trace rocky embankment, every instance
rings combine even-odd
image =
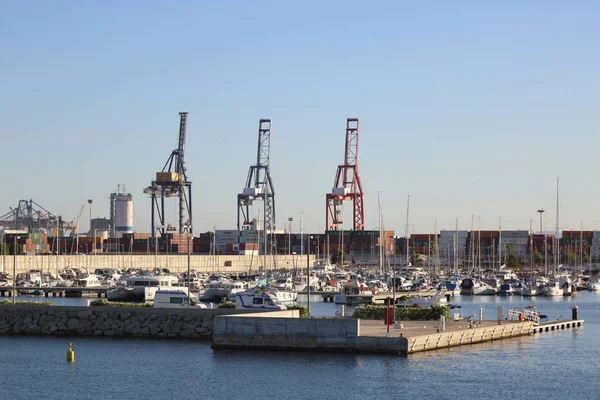
[[[212,310],[182,310],[145,308],[103,307],[70,307],[48,306],[0,306],[0,335],[26,335],[122,337],[175,338],[199,340],[212,338],[214,315],[238,313],[235,310],[216,309]]]

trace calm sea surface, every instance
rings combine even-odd
[[[538,310],[552,318],[570,318],[572,305],[578,304],[580,318],[586,320],[584,328],[422,353],[409,356],[240,351],[213,351],[208,343],[201,343],[132,339],[0,337],[0,400],[39,399],[259,399],[396,399],[400,398],[441,399],[474,398],[497,399],[598,399],[600,393],[600,293],[581,292],[574,298],[532,298]],[[466,315],[476,314],[484,307],[484,319],[495,319],[497,306],[522,308],[531,304],[530,299],[489,297],[457,297],[451,303],[462,305],[461,314]],[[314,316],[332,315],[342,307],[329,303],[313,303],[310,308]],[[55,305],[86,305],[86,299],[67,299],[51,298]],[[69,364],[64,360],[69,341],[73,341],[76,354],[75,363]]]

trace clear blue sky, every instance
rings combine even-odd
[[[377,193],[381,191],[385,227],[404,233],[407,195],[411,195],[410,230],[420,234],[432,231],[435,219],[439,229],[454,229],[456,217],[462,230],[470,227],[471,215],[480,216],[482,229],[497,228],[499,216],[505,229],[528,229],[530,218],[538,228],[537,208],[547,208],[548,228],[555,225],[556,177],[561,179],[561,228],[578,230],[582,219],[586,229],[600,229],[597,157],[600,147],[600,51],[600,4],[596,1],[419,2],[281,1],[4,1],[0,3],[0,124],[3,164],[0,215],[22,199],[31,199],[66,219],[74,218],[88,198],[94,199],[93,216],[108,216],[108,194],[123,183],[134,196],[135,230],[149,231],[150,201],[142,192],[176,146],[180,111],[188,111],[187,166],[194,188],[195,232],[236,227],[236,195],[242,190],[249,166],[255,160],[258,119],[273,119],[272,174],[275,183],[278,227],[282,229],[292,215],[296,232],[301,211],[308,231],[324,230],[326,192],[331,190],[336,168],[343,158],[345,118],[361,118],[359,165],[365,193],[367,229],[377,228]],[[168,220],[176,222],[176,205],[168,206]],[[87,229],[87,204],[81,228]],[[352,221],[348,204],[345,221]]]

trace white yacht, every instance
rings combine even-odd
[[[126,286],[118,286],[107,288],[107,300],[133,301],[152,301],[155,295],[158,290],[174,290],[181,289],[181,287],[177,286],[178,278],[171,275],[160,275],[156,276],[133,276],[128,278]]]
[[[480,280],[470,278],[466,278],[462,280],[460,286],[460,295],[493,295],[497,294],[497,289],[486,283]]]
[[[334,270],[335,266],[331,263],[329,259],[319,259],[321,260],[316,260],[313,265],[314,270],[316,271],[320,271],[329,272]]]
[[[84,288],[89,287],[96,287],[101,286],[101,282],[99,280],[97,275],[93,274],[86,273],[84,274],[78,274],[76,278],[72,280],[72,287],[80,287]]]
[[[244,282],[238,281],[219,280],[210,282],[208,287],[206,291],[200,296],[200,301],[216,302],[225,300],[235,301],[235,295],[240,292],[242,292],[248,287]]]
[[[273,285],[276,289],[281,290],[286,290],[290,291],[294,289],[294,285],[293,281],[291,277],[280,277],[278,278],[277,278]]]
[[[416,297],[403,301],[397,300],[396,305],[403,307],[413,307],[417,308],[426,307],[430,307],[433,305],[442,305],[446,304],[447,300],[445,296],[446,288],[441,288],[432,296],[427,298],[423,297],[422,298]]]
[[[590,281],[588,286],[590,291],[600,291],[600,280],[593,280],[595,281]]]
[[[562,296],[563,294],[563,290],[558,280],[553,280],[546,283],[545,283],[542,289],[542,295],[551,297],[554,296]]]
[[[535,285],[527,285],[523,287],[522,294],[523,296],[530,297],[536,296],[538,295],[538,291]]]
[[[277,298],[279,302],[286,304],[287,303],[292,303],[296,301],[297,297],[297,293],[293,291],[289,290],[279,290],[275,288],[270,288],[269,290],[270,294],[272,294]]]

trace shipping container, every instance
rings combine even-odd
[[[157,172],[156,175],[156,181],[160,183],[162,182],[169,183],[177,182],[179,179],[179,174],[176,172]]]

